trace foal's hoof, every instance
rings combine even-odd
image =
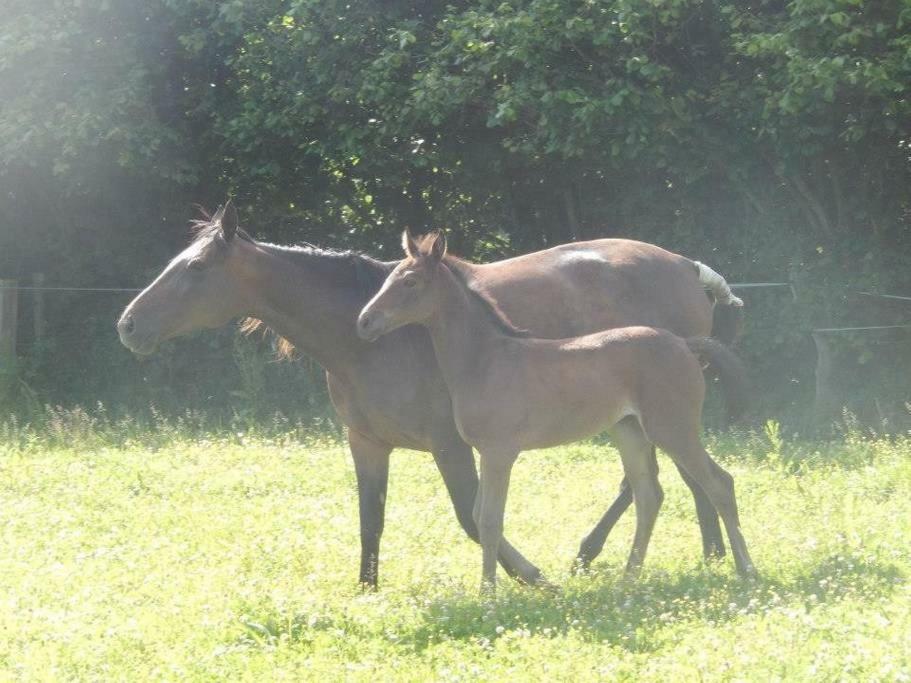
[[[496,585],[497,584],[484,580],[480,583],[479,594],[480,600],[491,601],[495,599],[497,590]]]
[[[630,587],[638,583],[642,573],[642,566],[636,566],[634,567],[627,567],[624,571],[619,580],[620,585]]]

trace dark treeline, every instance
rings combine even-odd
[[[447,227],[454,251],[485,260],[575,239],[629,235],[708,262],[733,282],[790,281],[796,289],[744,290],[749,318],[741,352],[754,372],[763,415],[804,415],[813,397],[814,352],[811,328],[911,322],[911,303],[856,297],[854,290],[911,295],[911,150],[911,8],[905,0],[758,0],[752,3],[686,0],[362,2],[327,0],[5,0],[0,18],[0,276],[28,283],[35,272],[45,273],[47,285],[142,287],[185,242],[194,202],[213,208],[232,195],[250,232],[273,241],[352,247],[394,259],[401,228]],[[48,331],[40,345],[31,336],[29,295],[22,293],[18,382],[5,392],[11,405],[101,402],[128,411],[153,404],[174,412],[189,406],[223,413],[320,410],[325,400],[318,370],[300,362],[292,373],[267,361],[263,342],[236,339],[232,329],[176,343],[142,364],[120,347],[111,325],[130,295],[47,295]],[[897,419],[909,394],[911,334],[887,332],[839,335],[836,344],[844,400],[868,420]]]

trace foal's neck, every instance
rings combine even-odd
[[[258,318],[278,334],[291,341],[299,351],[311,357],[328,370],[341,372],[362,349],[364,344],[355,334],[355,324],[358,313],[385,276],[388,266],[356,254],[338,253],[306,248],[292,248],[259,243],[249,244],[244,264],[250,269],[250,315]],[[372,276],[378,278],[376,288],[368,281]]]
[[[487,305],[460,280],[444,262],[437,277],[441,279],[436,290],[437,302],[436,313],[425,323],[430,333],[438,363],[445,381],[451,393],[483,374],[486,360],[493,354],[515,340],[502,330],[493,319],[494,313],[484,309]]]

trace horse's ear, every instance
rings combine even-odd
[[[419,248],[409,229],[407,228],[403,231],[402,238],[402,246],[406,255],[411,258],[416,258],[419,252]]]
[[[429,254],[435,261],[441,261],[446,254],[447,248],[447,242],[445,233],[441,230],[436,230],[431,236]]]
[[[224,239],[229,242],[236,233],[238,225],[238,218],[236,209],[229,198],[223,209],[220,222]]]

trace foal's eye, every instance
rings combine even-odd
[[[403,278],[403,286],[410,288],[414,287],[417,283],[417,279],[412,275],[408,275]]]
[[[203,269],[204,265],[201,259],[192,259],[188,264],[188,269],[194,271],[199,271]]]

